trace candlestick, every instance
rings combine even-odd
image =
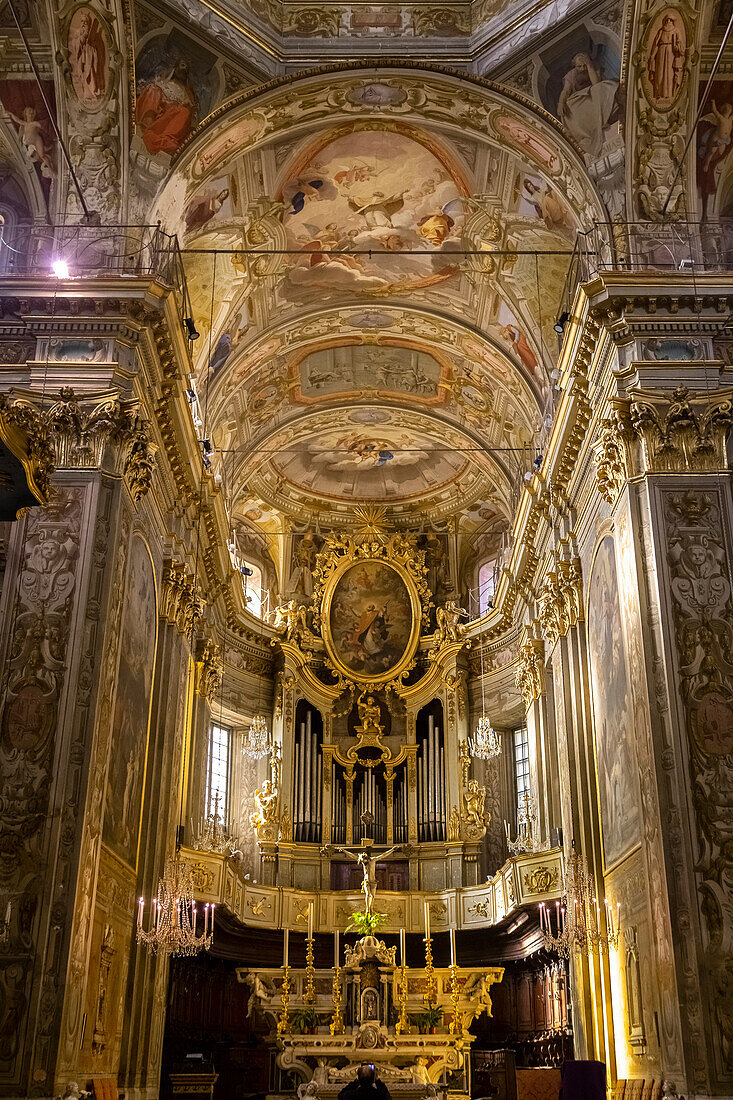
[[[450,956],[451,960],[450,964],[452,968],[456,966],[456,949],[455,932],[454,928],[449,930],[450,942]]]
[[[286,963],[283,967],[283,977],[281,989],[281,1010],[277,1026],[277,1032],[278,1036],[283,1035],[288,1029],[288,1006],[290,998],[290,968]]]
[[[454,1035],[457,1034],[461,1035],[463,1031],[463,1014],[458,1011],[459,989],[457,973],[458,968],[455,964],[451,964],[450,971],[450,994],[452,1009],[452,1017],[449,1028],[450,1034]]]
[[[303,1001],[307,1004],[313,1004],[316,999],[314,980],[314,940],[310,936],[306,941],[306,981],[303,996]]]
[[[288,967],[289,943],[289,928],[284,929],[283,954],[283,966],[286,970]]]
[[[330,1025],[330,1031],[331,1035],[339,1035],[344,1033],[344,1023],[342,1013],[342,993],[341,980],[342,970],[340,966],[335,966],[332,988],[332,995],[334,1008]],[[338,931],[336,934],[336,942],[338,942]]]
[[[426,987],[423,996],[424,1003],[428,1006],[437,1000],[437,982],[434,971],[432,947],[432,938],[428,936],[425,939],[425,975]]]
[[[408,983],[407,980],[407,968],[404,961],[404,951],[403,953],[403,961],[400,970],[400,977],[398,987],[399,1016],[395,1026],[395,1032],[397,1035],[406,1034],[409,1030],[409,1023],[407,1013]],[[401,941],[404,945],[404,930],[401,931]]]

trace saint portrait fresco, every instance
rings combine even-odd
[[[90,7],[81,7],[75,11],[69,23],[68,34],[68,60],[72,86],[79,102],[82,106],[91,109],[96,108],[106,96],[108,90],[111,72],[108,33],[98,15]]]
[[[156,639],[156,598],[153,570],[149,552],[140,538],[133,537],[130,550],[129,567],[120,643],[120,657],[111,734],[111,752],[105,797],[103,843],[117,856],[130,866],[135,868],[140,822],[141,806],[147,747],[149,713]]]
[[[667,108],[674,102],[682,86],[685,64],[687,39],[685,24],[679,11],[675,8],[667,8],[658,15],[649,30],[646,60],[646,73],[649,97],[657,109]]]
[[[597,159],[614,139],[618,138],[622,107],[619,97],[620,75],[620,58],[617,52],[605,43],[597,42],[588,33],[582,49],[578,49],[579,36],[575,32],[553,52],[546,82],[541,89],[543,105],[554,114],[582,150],[589,162]]]
[[[413,614],[410,596],[404,581],[396,570],[381,562],[366,561],[354,565],[345,572],[336,585],[331,603],[329,621],[334,657],[355,677],[384,677],[398,665],[410,642],[413,629]]]
[[[286,181],[283,190],[283,222],[289,247],[302,250],[304,256],[293,263],[285,279],[289,297],[331,290],[364,293],[430,286],[453,276],[457,270],[458,233],[463,216],[458,182],[435,152],[402,132],[388,130],[359,130],[336,138],[310,157],[310,161]],[[373,248],[375,256],[362,254]]]
[[[191,133],[196,125],[210,110],[213,102],[213,93],[211,72],[215,59],[182,35],[175,33],[153,39],[144,46],[136,62],[136,127],[148,154],[175,154]]]
[[[602,540],[597,552],[589,587],[588,637],[594,712],[597,772],[605,868],[617,863],[639,840],[641,824],[637,766],[633,746],[634,719],[622,630],[614,541],[609,535]]]

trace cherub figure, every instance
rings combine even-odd
[[[714,123],[714,128],[705,160],[703,164],[703,170],[708,171],[713,160],[721,160],[731,143],[733,131],[733,104],[725,101],[719,110],[714,99],[712,100],[709,120]]]
[[[12,112],[8,112],[12,120],[18,125],[21,140],[27,151],[29,158],[40,166],[42,175],[49,178],[55,175],[55,166],[53,146],[47,143],[43,122],[38,119],[35,107],[29,105],[24,108],[22,117],[15,116]]]

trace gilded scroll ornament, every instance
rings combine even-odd
[[[198,659],[199,673],[196,687],[197,693],[212,703],[221,687],[223,670],[220,647],[208,638],[204,644]]]
[[[556,887],[558,883],[558,872],[557,868],[551,869],[544,866],[541,866],[525,873],[524,878],[524,883],[525,889],[528,894],[537,894],[546,893]]]

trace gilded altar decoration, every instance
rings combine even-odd
[[[453,807],[449,816],[448,827],[448,841],[477,841],[483,838],[490,823],[491,816],[485,809],[486,789],[480,785],[477,779],[469,777],[471,758],[468,743],[462,740],[459,744],[459,758],[461,781],[461,805]]]
[[[274,629],[278,636],[297,645],[301,645],[312,637],[307,622],[307,608],[293,599],[286,603],[278,606],[272,614],[271,619]]]
[[[314,627],[321,630],[330,668],[342,680],[365,688],[402,680],[413,666],[421,629],[428,625],[428,614],[431,605],[424,551],[418,550],[413,539],[395,533],[384,542],[358,543],[347,536],[330,536],[316,563],[316,581],[314,591]]]

